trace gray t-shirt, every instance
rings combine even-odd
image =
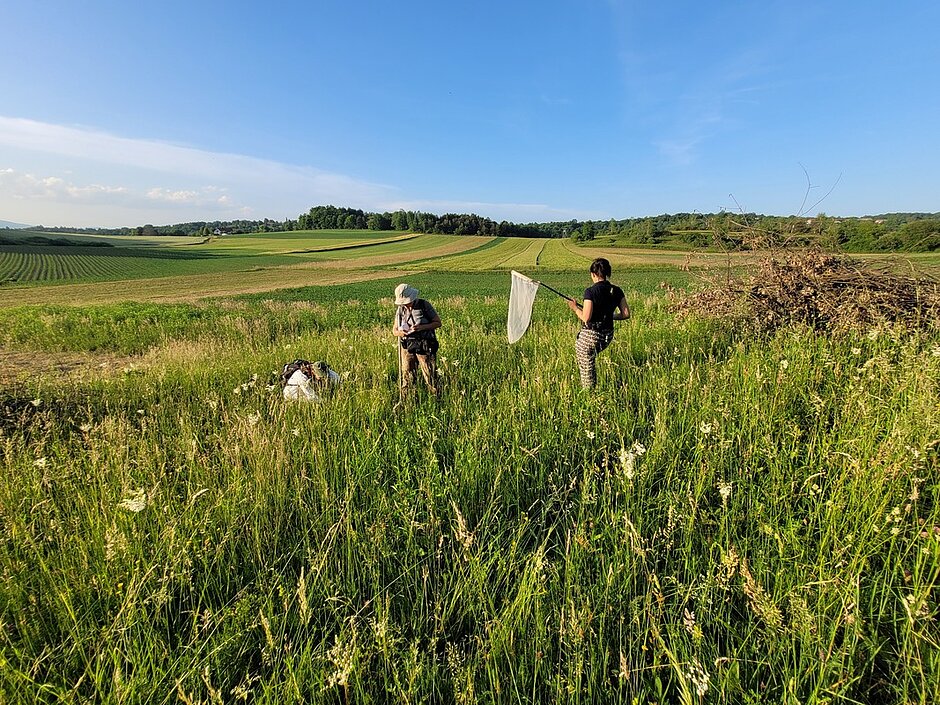
[[[428,301],[418,298],[410,309],[406,306],[399,306],[396,313],[396,324],[400,330],[406,333],[406,337],[433,337],[434,331],[421,331],[417,333],[410,333],[416,325],[428,324],[439,317],[432,305]]]

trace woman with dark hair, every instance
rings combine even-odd
[[[568,305],[582,323],[582,327],[578,334],[576,344],[576,356],[578,362],[582,387],[591,388],[596,385],[596,356],[611,343],[614,333],[613,320],[626,320],[631,316],[623,290],[610,282],[611,266],[606,258],[597,258],[592,262],[590,269],[593,285],[585,290],[583,306],[579,307],[576,301],[570,300]]]

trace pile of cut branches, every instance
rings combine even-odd
[[[762,257],[743,274],[738,270],[730,269],[722,274],[705,274],[704,286],[677,299],[673,307],[681,315],[697,315],[720,319],[762,331],[769,331],[794,324],[808,326],[820,332],[835,332],[870,329],[886,323],[921,329],[940,329],[940,284],[936,278],[925,275],[906,276],[895,273],[888,267],[867,267],[852,259],[815,250],[773,252]]]

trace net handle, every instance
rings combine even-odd
[[[582,308],[581,304],[577,303],[576,300],[566,295],[552,287],[540,281],[534,280],[514,270],[511,273],[529,281],[533,281],[540,286],[549,290],[561,297],[576,304],[578,308]]]

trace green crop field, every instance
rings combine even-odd
[[[291,264],[297,261],[286,255],[267,255],[233,256],[217,251],[169,248],[74,247],[9,245],[0,247],[0,286],[96,281],[110,281],[190,274],[241,271],[258,267]]]
[[[5,246],[0,257],[5,283],[0,308],[0,703],[492,703],[933,703],[940,700],[940,333],[888,327],[830,336],[796,328],[756,337],[719,323],[674,316],[664,290],[696,282],[681,253],[612,250],[615,282],[625,289],[633,314],[599,358],[599,387],[582,391],[573,350],[577,325],[565,302],[544,289],[537,296],[529,330],[515,346],[505,342],[510,268],[528,271],[568,295],[581,297],[593,251],[558,240],[423,236],[394,241],[358,232],[315,232],[143,248]],[[420,389],[400,402],[392,298],[398,281],[413,283],[442,315],[439,399]],[[343,377],[342,386],[319,403],[285,402],[275,376],[283,364],[297,357],[328,360]]]

